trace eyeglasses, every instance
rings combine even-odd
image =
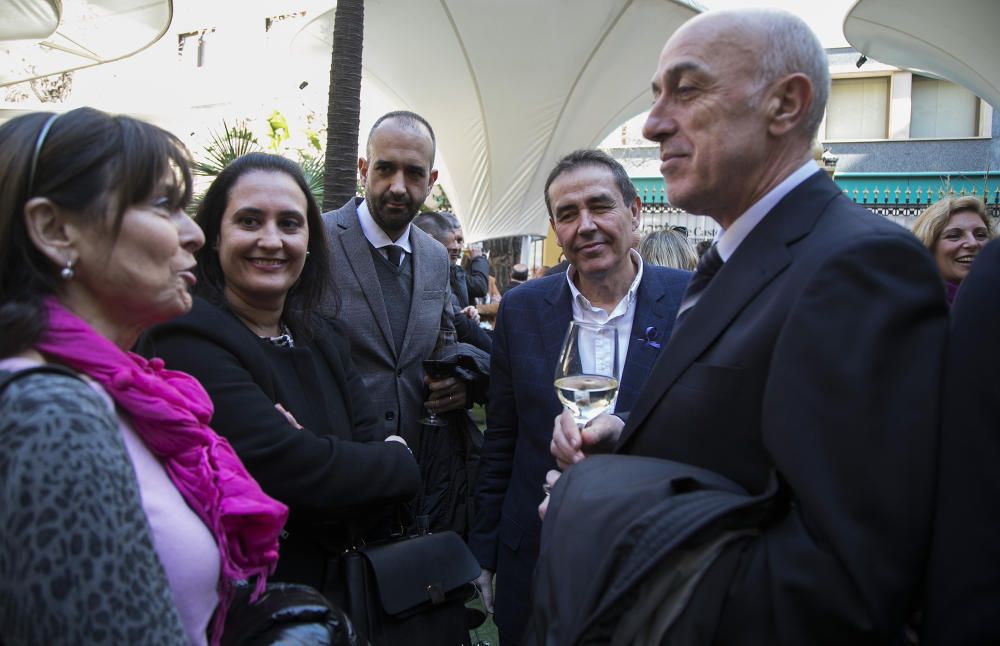
[[[667,228],[671,231],[674,231],[679,233],[685,237],[688,237],[688,231],[687,227],[683,226],[676,225],[672,225]]]

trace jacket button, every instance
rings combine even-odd
[[[396,375],[397,373],[397,377],[401,377],[403,373],[403,371],[402,369],[398,369]]]
[[[385,414],[385,418],[388,422],[393,420],[395,416],[393,411],[387,411]]]

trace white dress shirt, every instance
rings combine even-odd
[[[810,159],[783,180],[779,184],[751,206],[733,222],[729,229],[720,229],[716,236],[714,243],[723,262],[727,262],[739,246],[774,207],[791,191],[820,170],[816,162]],[[694,306],[704,292],[703,290],[690,298],[686,298],[679,309],[678,315]]]
[[[571,264],[567,269],[566,278],[572,297],[572,306],[573,320],[605,326],[611,326],[615,328],[618,341],[618,362],[616,376],[620,385],[630,342],[630,336],[636,310],[635,306],[638,287],[643,276],[643,261],[636,250],[630,248],[629,255],[633,263],[637,268],[636,276],[630,285],[627,292],[610,313],[601,308],[595,307],[579,290],[573,282],[577,272]],[[596,346],[592,354],[589,346],[583,345],[580,352],[583,366],[594,365],[598,374],[606,374],[611,364],[613,348],[606,346]],[[614,412],[618,397],[612,405],[608,412]]]
[[[363,200],[357,209],[360,226],[365,237],[372,246],[380,251],[382,255],[388,259],[386,247],[390,245],[396,245],[403,249],[407,254],[413,254],[409,239],[411,224],[407,224],[406,228],[397,240],[392,240],[379,226],[374,220],[367,205],[367,200]]]

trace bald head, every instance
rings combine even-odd
[[[808,159],[812,140],[821,121],[830,86],[825,52],[813,34],[800,19],[784,11],[745,9],[704,13],[686,23],[667,40],[652,79],[653,102],[642,133],[659,144],[662,173],[670,203],[691,212],[710,215],[725,227]]]
[[[425,118],[413,112],[400,110],[387,113],[378,118],[373,125],[369,132],[366,148],[366,154],[371,158],[371,150],[372,140],[376,132],[383,124],[387,123],[408,129],[418,134],[429,138],[431,150],[429,165],[433,166],[436,148],[436,139],[433,129]]]
[[[809,108],[801,124],[801,131],[805,140],[811,142],[816,136],[829,98],[830,80],[827,54],[815,34],[801,18],[789,12],[776,9],[748,8],[705,12],[690,20],[681,27],[668,42],[668,47],[673,38],[693,35],[712,38],[715,45],[725,45],[742,51],[750,74],[755,81],[756,89],[751,100],[759,101],[764,89],[771,83],[790,74],[804,74],[813,86]]]

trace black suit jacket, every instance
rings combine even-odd
[[[480,255],[470,260],[467,270],[465,271],[470,303],[476,298],[484,298],[488,292],[488,281],[490,269],[488,260],[486,256]]]
[[[487,425],[477,488],[477,518],[468,544],[483,567],[497,572],[496,619],[506,641],[519,638],[529,615],[530,577],[537,559],[541,528],[537,508],[543,497],[542,485],[547,471],[556,467],[549,450],[554,418],[562,411],[553,384],[556,365],[572,314],[572,298],[565,273],[529,281],[508,293],[501,302],[494,335]],[[660,350],[645,342],[647,328],[656,328],[659,340],[669,336],[690,272],[646,265],[636,296],[636,310],[616,408],[619,413],[630,410]]]
[[[328,552],[344,545],[347,522],[381,511],[383,504],[411,499],[419,487],[419,470],[408,449],[396,442],[384,442],[385,434],[375,415],[361,379],[353,365],[348,344],[334,324],[324,321],[316,338],[306,345],[298,336],[295,348],[278,350],[293,354],[294,371],[276,367],[269,356],[270,349],[229,311],[196,297],[190,313],[150,330],[139,344],[143,355],[162,357],[168,368],[189,373],[202,383],[215,405],[211,427],[227,439],[265,492],[289,506],[290,514],[274,580],[296,582],[322,589]],[[304,428],[296,430],[274,406],[277,402],[286,407]]]
[[[484,297],[488,290],[488,282],[489,264],[486,256],[479,256],[471,259],[468,266],[468,271],[459,265],[451,264],[450,269],[450,284],[453,293],[456,297],[461,308],[474,304],[473,300],[478,297]]]
[[[948,646],[1000,644],[1000,478],[996,477],[1000,458],[1000,406],[996,403],[1000,374],[1000,242],[994,240],[977,257],[956,298],[952,309],[951,332],[946,365],[940,461],[940,478],[928,579],[924,629],[921,644]]]
[[[942,365],[947,333],[947,314],[939,279],[928,252],[908,231],[851,203],[823,173],[817,172],[783,198],[746,238],[677,327],[649,377],[619,441],[619,452],[672,459],[715,471],[756,494],[764,490],[770,470],[775,468],[793,498],[783,520],[768,528],[741,553],[735,575],[725,583],[725,604],[721,616],[712,616],[710,601],[691,607],[704,609],[706,631],[723,644],[885,644],[909,615],[926,555],[931,518]]]

